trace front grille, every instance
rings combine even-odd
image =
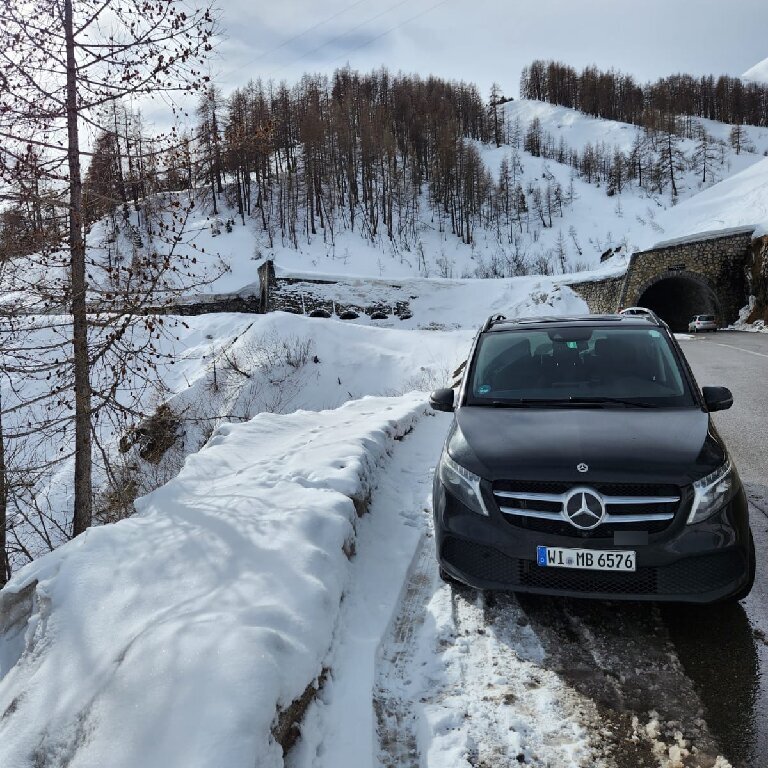
[[[745,574],[747,566],[745,559],[737,549],[702,556],[683,559],[663,568],[658,568],[658,594],[692,594],[713,591],[729,584]]]
[[[584,530],[572,525],[563,513],[566,498],[575,485],[571,483],[552,481],[533,481],[501,480],[493,483],[492,490],[495,502],[509,524],[525,529],[562,536],[579,536],[587,538],[606,538],[621,530],[637,530],[655,534],[666,529],[671,523],[681,503],[680,488],[671,485],[628,483],[591,483],[588,488],[598,493],[604,500],[606,517],[603,522],[591,530]]]
[[[594,571],[540,567],[531,562],[526,564],[529,568],[523,568],[524,572],[520,581],[521,585],[535,588],[574,592],[616,594],[648,594],[652,595],[657,593],[657,568],[638,568],[636,572],[626,573]]]
[[[442,559],[447,561],[459,570],[468,575],[479,579],[513,585],[519,583],[519,561],[503,554],[496,549],[472,542],[448,538],[442,546]]]
[[[632,573],[596,571],[538,566],[535,561],[510,557],[492,547],[450,537],[443,544],[441,557],[467,576],[481,580],[506,585],[511,589],[517,587],[579,593],[675,596],[687,596],[712,592],[723,588],[737,580],[745,572],[746,564],[741,554],[736,550],[683,559],[664,567],[640,567]]]
[[[504,516],[508,523],[523,529],[557,536],[572,537],[579,537],[587,539],[612,539],[615,533],[621,531],[640,531],[652,534],[663,532],[670,525],[670,521],[647,521],[641,524],[604,523],[592,530],[582,530],[575,527],[568,522],[546,520],[533,518]]]

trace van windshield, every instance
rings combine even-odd
[[[480,339],[470,375],[468,405],[492,404],[497,405],[541,401],[565,401],[600,402],[639,406],[680,407],[697,405],[668,340],[660,330],[640,328],[580,328],[571,328],[498,331],[484,334]]]

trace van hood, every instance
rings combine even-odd
[[[471,471],[486,479],[552,480],[578,483],[603,482],[641,482],[686,485],[708,474],[722,464],[726,457],[725,449],[707,413],[697,408],[667,409],[569,407],[525,408],[498,408],[482,406],[465,406],[457,409],[446,447],[451,457]],[[589,467],[584,473],[576,469],[579,464]]]

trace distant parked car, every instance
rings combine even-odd
[[[718,326],[714,315],[695,315],[689,323],[688,330],[695,333],[702,331],[717,331]]]
[[[621,315],[631,316],[635,316],[654,317],[654,313],[650,310],[646,308],[642,307],[628,307],[619,311]]]

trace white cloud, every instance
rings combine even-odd
[[[764,31],[768,24],[768,3],[761,0],[642,0],[537,0],[530,2],[511,0],[285,0],[275,3],[231,0],[222,5],[221,24],[223,36],[210,61],[211,75],[226,93],[255,79],[295,82],[306,72],[329,74],[346,63],[362,72],[385,66],[394,73],[400,71],[474,82],[486,97],[494,80],[507,95],[517,96],[520,70],[535,58],[558,59],[579,68],[591,64],[632,74],[641,82],[674,73],[737,75],[766,56]]]
[[[579,67],[589,64],[620,69],[644,80],[675,72],[738,74],[765,55],[763,31],[768,23],[768,5],[762,0],[675,0],[646,0],[642,3],[625,0],[538,0],[534,3],[494,0],[445,0],[437,7],[438,0],[388,0],[384,4],[371,0],[328,0],[320,4],[313,0],[287,0],[266,6],[247,0],[231,0],[225,7],[221,23],[229,39],[222,46],[217,68],[225,91],[258,77],[295,82],[304,72],[331,72],[348,61],[353,68],[366,71],[383,64],[393,71],[407,71],[473,81],[486,93],[493,81],[499,81],[506,93],[516,95],[520,69],[534,58],[556,58]]]

